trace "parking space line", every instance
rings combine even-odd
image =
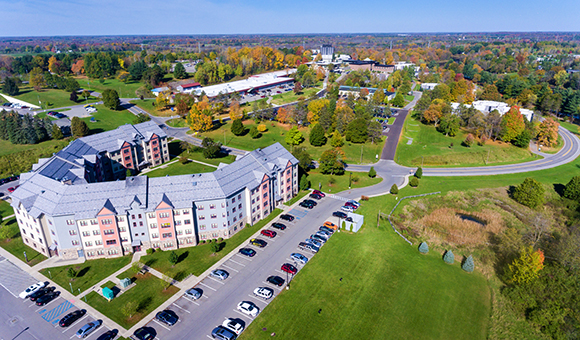
[[[245,267],[247,265],[238,262],[232,259],[228,260],[231,261],[237,264]]]
[[[43,306],[41,306],[38,310],[37,308],[37,312],[44,308],[45,310],[46,308],[46,307],[57,300],[59,298],[56,298],[54,299],[48,303]]]
[[[227,268],[236,272],[240,272],[238,270],[228,266],[224,264],[222,264],[222,266]]]
[[[62,333],[64,333],[68,330],[73,328],[73,326],[77,324],[84,319],[90,315],[86,314],[84,316],[69,326],[64,330],[63,331]]]
[[[267,285],[268,285],[269,288],[271,286],[277,289],[281,290],[283,287],[274,286],[269,283],[265,281],[262,282]]]
[[[171,329],[162,323],[156,320],[157,319],[152,319],[152,321],[156,323],[162,327],[170,331],[171,331]]]
[[[218,291],[216,289],[210,286],[205,284],[202,282],[200,282],[200,284],[214,291]]]
[[[202,295],[203,298],[209,299],[209,297],[205,295]]]
[[[241,258],[249,261],[253,261],[252,260],[246,257],[239,254],[237,254],[235,255]]]
[[[213,337],[209,336],[211,335],[206,335],[208,338],[213,340]]]
[[[241,312],[236,309],[233,309],[233,311],[241,315],[250,319],[250,320],[254,320],[254,318],[252,318],[252,317]]]
[[[267,305],[269,303],[268,300],[264,300],[263,298],[260,298],[252,294],[248,294],[249,297],[256,299],[261,302],[265,303]]]
[[[188,313],[192,313],[190,311],[180,306],[175,303],[173,303],[171,304],[182,310]],[[192,300],[191,300],[191,302],[196,302]],[[198,306],[200,305],[196,303]]]
[[[210,279],[222,285],[224,285],[224,283],[219,280],[216,279],[212,277],[207,277]]]
[[[264,251],[264,248],[257,248],[254,250],[263,251]]]
[[[281,274],[285,274],[287,273],[281,270],[275,270],[276,272]]]

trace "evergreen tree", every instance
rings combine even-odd
[[[355,143],[362,143],[366,142],[368,135],[368,128],[366,120],[363,118],[357,118],[348,124],[346,132],[346,140]]]
[[[114,110],[118,110],[120,105],[119,95],[118,94],[116,90],[112,89],[108,89],[104,91],[103,90],[102,97],[104,105],[110,109]]]
[[[411,177],[409,181],[409,185],[412,187],[417,187],[419,185],[419,181],[417,177]]]
[[[575,200],[579,200],[580,198],[580,176],[574,176],[567,184],[564,189],[563,196],[569,199]]]
[[[452,251],[451,250],[447,250],[444,255],[443,259],[445,263],[449,264],[453,264],[454,262],[454,255]]]
[[[376,172],[374,168],[375,167],[371,167],[368,173],[368,176],[372,178],[375,178],[376,176]]]
[[[256,126],[252,126],[249,133],[251,137],[251,138],[256,139],[260,138],[262,135],[258,130]]]
[[[462,265],[462,269],[466,271],[467,272],[472,273],[474,270],[474,262],[472,256],[470,255],[464,262]]]
[[[541,183],[536,180],[532,178],[526,178],[520,185],[516,186],[513,192],[513,198],[519,203],[529,207],[533,209],[543,205],[544,199],[545,190]]]
[[[415,173],[415,177],[418,177],[416,178],[421,179],[422,175],[422,168],[420,167],[418,167]]]
[[[207,137],[202,140],[203,153],[204,157],[209,159],[216,158],[221,154],[221,143],[215,141],[211,138]]]
[[[184,79],[188,77],[188,75],[183,64],[179,63],[177,63],[174,68],[174,74],[175,78],[180,79]]]
[[[76,92],[77,91],[72,91],[74,92],[71,92],[69,99],[74,102],[76,103],[78,100],[78,96]]]
[[[319,164],[319,168],[321,173],[326,174],[333,174],[340,175],[344,174],[344,165],[342,161],[342,152],[338,149],[331,149],[323,152],[320,159]]]
[[[2,91],[8,95],[13,96],[18,94],[19,93],[19,89],[16,82],[13,78],[6,78],[4,84],[2,88]]]
[[[35,131],[37,138],[38,141],[41,142],[48,139],[48,133],[42,121],[36,118],[34,118],[33,123],[33,127]]]
[[[174,267],[178,262],[179,258],[175,251],[171,251],[171,253],[169,255],[169,261]]]
[[[312,158],[308,152],[307,152],[305,147],[297,147],[292,151],[292,155],[299,161],[299,167],[302,172],[305,173],[309,171],[312,164]]]
[[[427,254],[429,251],[429,250],[428,246],[426,242],[421,242],[418,248],[419,252],[423,254]]]
[[[344,145],[344,141],[343,138],[338,131],[335,131],[332,136],[330,142],[331,146],[337,148],[339,148],[343,146]]]
[[[245,132],[245,128],[243,124],[241,119],[236,119],[232,122],[231,131],[234,135],[239,136],[243,135]]]
[[[79,118],[77,117],[73,117],[71,121],[71,130],[73,137],[77,138],[79,137],[83,137],[88,135],[90,130],[89,129],[86,123]]]
[[[397,93],[394,98],[391,102],[392,105],[396,107],[402,107],[405,105],[405,101],[403,95],[402,96],[401,92],[397,92]]]
[[[52,138],[55,140],[60,140],[60,139],[64,138],[64,136],[59,126],[55,124],[54,124],[52,128]]]
[[[310,187],[310,182],[308,179],[306,174],[303,174],[300,179],[300,190],[308,190]]]
[[[69,267],[67,272],[67,276],[70,278],[72,278],[76,277],[77,273],[74,269],[73,267]]]
[[[398,186],[395,184],[393,184],[390,190],[390,193],[394,195],[397,195],[399,191]]]
[[[312,128],[310,132],[309,141],[310,139],[310,144],[317,147],[322,146],[326,143],[326,139],[323,127],[319,124],[317,122]]]
[[[128,168],[126,170],[126,177],[130,177],[134,174],[133,173],[132,169]]]

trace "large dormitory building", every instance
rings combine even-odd
[[[253,224],[267,216],[278,205],[288,200],[298,192],[298,161],[279,143],[247,153],[231,164],[221,164],[213,173],[208,173],[152,178],[145,176],[125,177],[128,168],[137,170],[169,161],[167,136],[153,121],[140,124],[122,126],[115,130],[77,139],[51,158],[41,159],[31,172],[21,174],[20,186],[12,195],[12,203],[24,243],[48,257],[57,256],[68,259],[83,257],[89,259],[118,256],[152,247],[166,250],[194,246],[201,240],[230,237],[247,224]]]

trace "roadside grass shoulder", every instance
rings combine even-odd
[[[75,78],[79,84],[82,88],[101,93],[107,89],[113,89],[117,91],[120,98],[133,98],[137,97],[135,91],[139,88],[145,84],[137,81],[131,81],[124,83],[119,80],[114,78],[110,79],[104,79],[104,82],[102,83],[97,79],[92,79],[89,81],[88,77],[77,77]]]
[[[311,183],[311,187],[314,189],[318,189],[326,193],[338,193],[349,189],[349,180],[352,189],[374,185],[381,182],[382,178],[378,177],[372,178],[368,177],[367,173],[361,172],[353,172],[352,176],[347,172],[341,176],[321,174],[318,170],[311,170],[307,178]]]
[[[288,201],[283,204],[287,206],[291,206],[294,204],[299,201],[307,195],[311,193],[311,191],[309,190],[301,190],[297,195]]]

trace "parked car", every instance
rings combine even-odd
[[[354,212],[354,208],[350,206],[344,205],[346,206],[342,206],[341,209],[342,210],[345,212]]]
[[[156,319],[161,322],[167,324],[165,325],[171,326],[178,322],[179,317],[176,314],[176,313],[171,310],[165,310],[158,312],[156,315]]]
[[[342,212],[337,211],[332,213],[332,216],[337,217],[342,219],[346,219],[347,218],[347,214],[343,212]]]
[[[317,199],[318,200],[322,199],[322,196],[314,193],[312,193],[308,196],[311,198]]]
[[[281,216],[280,214],[280,219],[285,220],[291,222],[295,219],[295,217],[289,214],[282,214]]]
[[[313,190],[312,194],[313,193],[316,194],[322,197],[325,197],[325,194],[322,192],[318,190]]]
[[[233,340],[237,339],[237,335],[231,330],[227,328],[220,325],[212,330],[212,338],[216,339],[225,340]]]
[[[156,336],[156,332],[154,328],[150,327],[142,327],[138,329],[133,333],[133,337],[137,339],[138,340],[150,340],[155,338]]]
[[[197,299],[201,298],[202,294],[201,290],[196,288],[191,288],[187,290],[186,291],[184,294],[185,296],[194,300],[199,300]]]
[[[86,310],[82,309],[83,310],[77,310],[66,315],[59,320],[59,326],[62,327],[67,327],[86,314]]]
[[[298,246],[298,248],[302,250],[306,250],[316,253],[319,251],[319,247],[317,247],[310,243],[304,242],[300,242]]]
[[[32,301],[36,301],[38,298],[47,293],[52,292],[55,290],[55,287],[45,287],[38,290],[29,296],[31,302]]]
[[[266,281],[276,286],[281,286],[284,284],[285,280],[278,276],[269,276]]]
[[[336,231],[338,228],[339,227],[335,224],[331,222],[327,221],[326,220],[323,224],[323,226],[334,231]]]
[[[272,227],[280,230],[285,230],[287,228],[286,225],[285,225],[281,223],[276,222],[271,224]]]
[[[327,240],[322,237],[318,235],[314,234],[310,236],[310,240],[312,240],[316,241],[322,245],[326,242],[326,241]]]
[[[58,297],[60,294],[60,292],[58,291],[53,291],[55,292],[50,292],[43,295],[36,300],[37,307],[38,306],[43,306],[50,302],[54,299]]]
[[[331,233],[324,231],[320,230],[316,232],[315,235],[319,236],[325,239],[326,240],[330,239]]]
[[[267,242],[263,240],[254,238],[250,240],[250,244],[251,244],[258,247],[262,248],[266,246],[267,244]]]
[[[287,263],[285,263],[281,266],[281,270],[290,274],[295,275],[297,272],[297,268],[291,264]]]
[[[303,265],[304,265],[308,262],[308,258],[305,256],[299,253],[292,253],[290,256],[290,258],[298,263],[300,263]]]
[[[315,239],[310,238],[305,240],[305,242],[308,244],[314,245],[315,247],[320,248],[322,247],[322,243],[319,241]]]
[[[255,256],[256,252],[256,251],[250,248],[243,248],[239,250],[239,253],[245,256],[251,257]]]
[[[243,331],[245,327],[244,326],[243,324],[233,319],[229,318],[223,322],[222,326],[234,332],[238,335]]]
[[[259,287],[255,289],[253,293],[255,295],[264,299],[268,299],[272,297],[274,292],[272,289],[265,287]]]
[[[356,204],[349,202],[347,202],[343,205],[346,207],[350,207],[354,210],[358,209],[359,206],[355,205]]]
[[[97,321],[90,322],[86,324],[82,327],[76,332],[76,337],[79,338],[84,338],[86,337],[94,331],[102,324],[102,320],[95,320]]]
[[[22,292],[19,294],[19,298],[24,299],[28,297],[32,294],[40,289],[45,287],[47,283],[45,282],[39,282],[37,283],[32,285],[27,288]]]
[[[16,189],[15,187],[10,187],[7,189],[9,193],[13,193]]]
[[[211,277],[221,280],[226,280],[229,275],[230,274],[226,271],[222,269],[217,269],[213,271],[210,274]]]
[[[263,235],[270,238],[274,238],[277,234],[275,231],[267,230],[262,230],[261,233]]]
[[[314,207],[314,205],[306,202],[304,201],[302,201],[299,205],[299,206],[309,209],[313,209]]]
[[[253,302],[249,301],[243,301],[238,304],[237,309],[239,311],[243,313],[252,317],[256,317],[259,313],[259,309]]]
[[[110,330],[100,335],[96,340],[112,340],[117,336],[118,332],[116,329],[114,330]]]
[[[318,203],[310,199],[307,199],[303,201],[314,206],[318,205],[316,204]]]

